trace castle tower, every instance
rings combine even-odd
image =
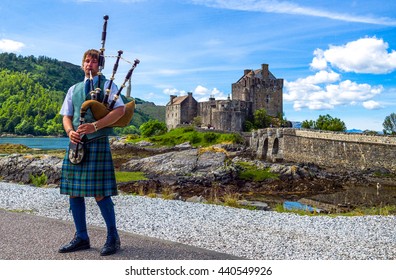
[[[232,84],[232,93],[233,99],[251,102],[252,114],[257,110],[261,109],[265,109],[269,115],[276,117],[283,113],[283,79],[277,79],[269,70],[269,64],[261,64],[261,69],[253,70],[245,69],[242,77],[237,82]]]

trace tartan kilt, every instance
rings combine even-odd
[[[78,197],[110,196],[117,195],[117,188],[114,168],[108,136],[88,143],[86,145],[86,156],[82,163],[75,165],[70,162],[68,158],[69,147],[67,148],[62,167],[60,190],[60,193]]]

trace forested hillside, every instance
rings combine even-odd
[[[30,73],[12,72],[8,70],[0,70],[0,132],[16,134],[53,135],[63,134],[61,116],[58,114],[64,95],[62,91],[48,90],[33,80]]]
[[[5,133],[25,135],[27,134],[38,135],[65,135],[62,126],[61,117],[59,113],[63,100],[67,90],[71,85],[80,81],[84,74],[80,66],[45,57],[40,57],[36,58],[32,56],[25,57],[16,55],[12,53],[0,53],[0,133]],[[165,106],[157,106],[153,103],[136,99],[137,104],[134,116],[130,126],[123,128],[117,128],[116,132],[120,134],[129,133],[137,133],[141,124],[151,119],[157,119],[164,122],[165,114]]]
[[[0,53],[0,69],[7,69],[15,72],[30,73],[32,79],[40,84],[45,88],[66,92],[71,85],[81,80],[84,75],[84,73],[80,66],[74,65],[70,63],[60,61],[42,56],[36,58],[32,56],[25,57],[17,55],[13,53]]]

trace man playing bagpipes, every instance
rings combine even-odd
[[[111,125],[121,118],[124,114],[124,104],[121,98],[117,100],[112,111],[99,120],[95,120],[89,110],[84,114],[84,123],[80,123],[81,114],[80,110],[82,105],[88,98],[92,88],[84,85],[92,83],[97,86],[99,66],[100,51],[91,49],[84,53],[82,67],[85,73],[85,80],[71,87],[68,91],[60,112],[63,117],[63,125],[71,143],[70,150],[72,145],[79,145],[84,148],[83,162],[71,163],[69,151],[67,152],[63,162],[60,190],[61,194],[69,195],[70,207],[76,229],[76,233],[72,241],[59,249],[60,253],[70,252],[91,248],[86,225],[85,206],[84,197],[94,197],[107,226],[107,239],[100,253],[102,255],[114,254],[120,247],[120,241],[117,231],[114,207],[111,196],[117,195],[117,189],[114,169],[108,136],[112,133]],[[110,89],[110,99],[117,93],[117,88],[113,83]],[[103,87],[99,92],[103,95],[110,81],[104,80]],[[105,97],[97,96],[100,101]]]
[[[134,100],[124,102],[121,95],[122,90],[130,79],[135,68],[140,62],[137,58],[128,72],[119,90],[113,83],[114,77],[117,70],[122,51],[118,51],[118,55],[113,68],[112,76],[109,81],[101,74],[104,67],[104,47],[106,39],[106,33],[108,16],[105,15],[102,36],[102,45],[100,51],[93,49],[88,50],[83,54],[82,67],[85,74],[84,81],[73,85],[68,91],[64,100],[60,113],[63,117],[63,125],[67,135],[70,139],[70,143],[63,161],[60,190],[61,194],[69,195],[70,208],[76,229],[75,236],[70,242],[59,249],[59,253],[66,253],[90,248],[90,242],[87,230],[85,208],[85,197],[94,197],[105,221],[107,229],[107,239],[100,252],[102,256],[114,254],[120,249],[120,239],[117,231],[114,205],[110,196],[118,195],[114,168],[108,136],[113,134],[112,127],[123,127],[129,125],[133,115],[135,106]]]

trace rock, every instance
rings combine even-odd
[[[47,184],[57,184],[60,180],[62,161],[64,160],[53,156],[45,155],[29,155],[13,154],[5,157],[0,158],[0,176],[6,181],[20,182],[26,184],[30,183],[30,176],[39,176],[44,173],[47,177]]]
[[[191,197],[187,199],[186,198],[186,202],[199,203],[206,203],[207,201],[204,197],[200,196],[195,196]]]
[[[237,202],[239,203],[238,204],[242,206],[249,206],[253,207],[257,210],[270,210],[270,208],[268,204],[264,202],[258,201],[253,201],[241,200]]]
[[[150,174],[154,174],[164,176],[186,176],[196,178],[202,177],[209,178],[215,177],[214,174],[223,176],[228,172],[232,172],[231,168],[225,168],[226,155],[220,152],[206,151],[202,153],[199,153],[198,149],[191,149],[183,151],[175,151],[157,155],[140,159],[133,159],[120,166],[123,171],[141,171]]]
[[[177,150],[180,150],[191,149],[192,147],[190,143],[188,142],[186,142],[175,146],[176,151]]]
[[[141,147],[153,146],[154,144],[150,142],[146,141],[142,141],[138,142],[135,144]]]

